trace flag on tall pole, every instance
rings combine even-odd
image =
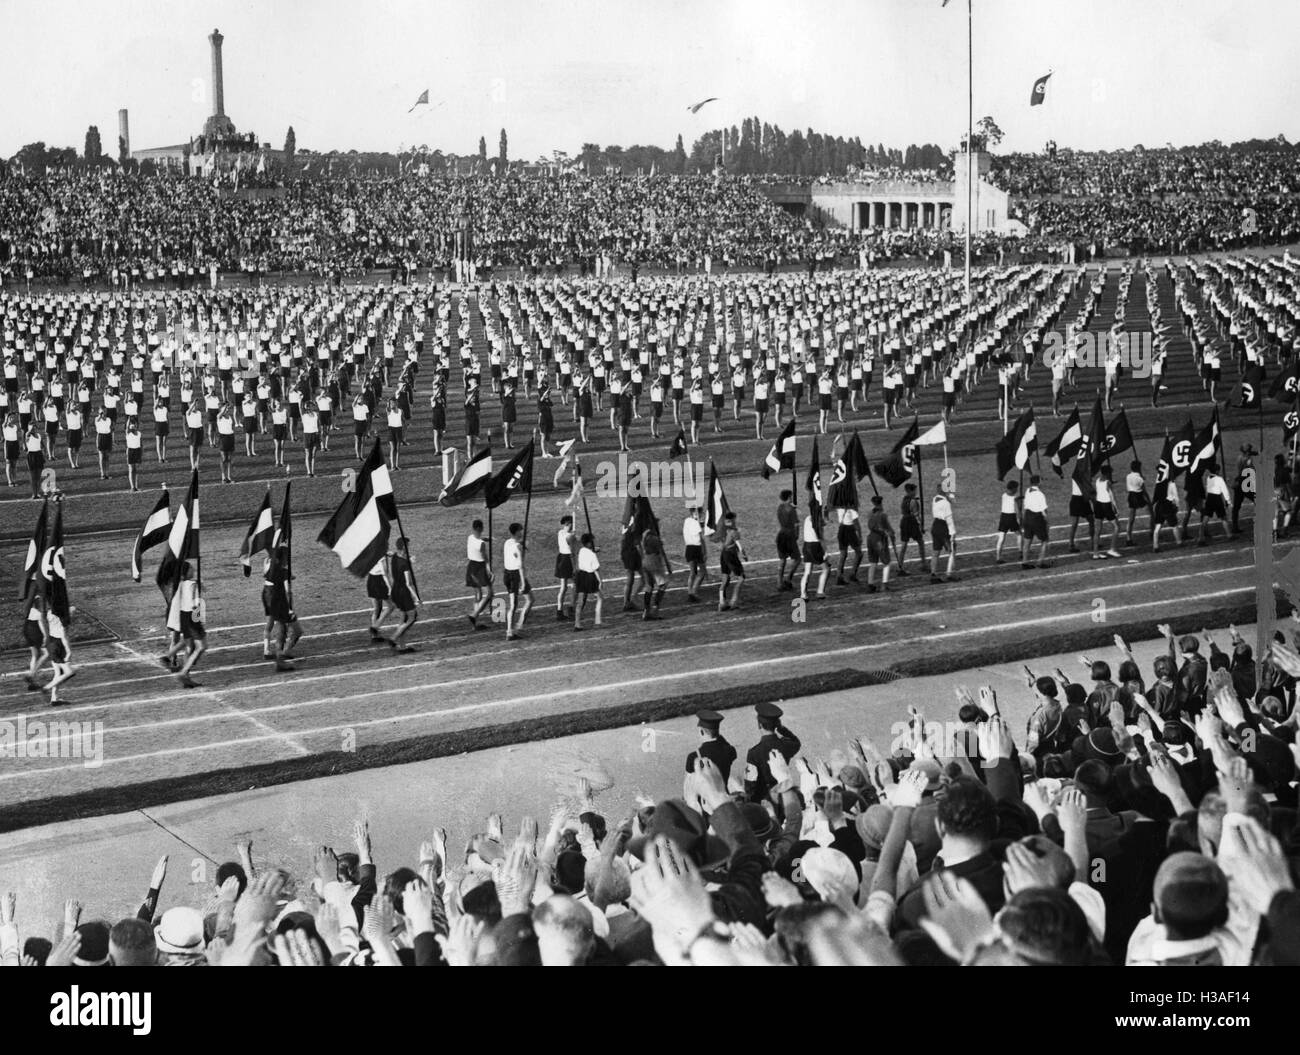
[[[1090,476],[1096,472],[1099,462],[1105,460],[1104,446],[1105,442],[1105,426],[1101,400],[1099,396],[1095,401],[1088,430],[1085,437],[1085,443],[1082,456],[1085,461]]]
[[[1208,465],[1217,460],[1221,439],[1217,405],[1208,423],[1196,436],[1191,445],[1190,452],[1191,458],[1187,469],[1186,490],[1189,505],[1198,509],[1204,498],[1204,474]]]
[[[808,492],[808,499],[810,512],[815,528],[819,533],[822,529],[823,519],[823,494],[821,484],[819,454],[817,440],[814,436],[811,458],[804,489]]]
[[[672,442],[668,451],[668,457],[670,460],[687,454],[688,448],[685,430],[680,428],[678,433]]]
[[[53,523],[40,560],[39,581],[47,617],[56,617],[65,631],[71,624],[71,611],[68,596],[62,520],[62,501],[55,503]],[[51,624],[50,630],[51,636],[64,636]]]
[[[1240,383],[1241,396],[1238,406],[1243,409],[1259,409],[1262,405],[1262,399],[1266,377],[1265,367],[1261,364],[1257,363],[1247,367]]]
[[[915,418],[902,437],[897,441],[889,455],[875,464],[875,473],[896,488],[903,485],[912,475],[917,456],[915,446],[919,431],[919,421]]]
[[[239,557],[245,578],[251,575],[253,555],[260,552],[269,552],[272,546],[274,531],[274,525],[270,499],[269,485],[241,544]]]
[[[428,105],[429,101],[429,91],[427,88],[422,91],[412,106],[408,111],[408,113],[413,112],[415,108],[421,105]]]
[[[171,519],[169,491],[164,483],[160,496],[137,537],[133,550],[132,561],[132,577],[137,584],[141,581],[143,556],[148,550],[166,541],[169,535]]]
[[[1108,458],[1134,448],[1132,436],[1125,410],[1122,407],[1107,426],[1104,433],[1102,450],[1104,456]]]
[[[279,518],[271,544],[271,549],[275,550],[282,545],[291,545],[292,539],[292,527],[290,505],[290,493],[291,483],[286,483],[285,493],[283,499]]]
[[[1077,456],[1083,445],[1084,439],[1078,408],[1074,407],[1071,412],[1063,428],[1048,444],[1046,448],[1050,464],[1059,477],[1063,477],[1063,466]]]
[[[938,422],[915,440],[915,446],[946,445],[946,422],[941,418]]]
[[[826,498],[829,505],[833,508],[858,508],[859,502],[857,481],[871,472],[857,431],[856,430],[842,453],[833,463],[832,478],[828,487]]]
[[[29,542],[20,583],[19,598],[23,599],[28,596],[30,589],[38,574],[39,563],[46,544],[49,500],[45,498],[32,537]]]
[[[708,484],[706,493],[704,529],[715,536],[721,531],[730,508],[724,493],[715,465],[710,459]]]
[[[486,486],[492,474],[491,453],[489,447],[483,447],[461,467],[444,487],[438,497],[439,504],[448,507],[456,506],[477,496]]]
[[[1012,468],[1023,470],[1027,465],[1031,456],[1037,449],[1036,427],[1033,410],[1030,408],[1022,413],[1008,433],[996,443],[996,452],[998,479],[1002,480]]]
[[[1156,478],[1152,496],[1153,506],[1158,508],[1161,503],[1165,501],[1170,483],[1175,475],[1173,460],[1173,438],[1166,432],[1165,440],[1156,470]]]
[[[356,477],[353,492],[346,495],[336,511],[318,535],[318,541],[338,555],[343,568],[358,577],[363,577],[387,552],[395,505],[379,445],[377,442]]]
[[[174,596],[180,583],[184,562],[192,557],[197,558],[199,521],[198,473],[196,469],[192,474],[191,480],[186,496],[170,526],[167,541],[156,577],[156,583],[169,600]]]
[[[497,474],[489,478],[485,486],[485,503],[488,509],[494,509],[503,504],[516,493],[531,491],[533,465],[534,445],[531,441],[510,459]]]
[[[795,430],[796,421],[792,417],[778,436],[771,449],[765,458],[762,473],[764,479],[768,479],[774,473],[793,469],[796,449]]]
[[[1050,72],[1035,80],[1031,89],[1030,104],[1032,106],[1040,105],[1045,102],[1047,83],[1052,74]]]

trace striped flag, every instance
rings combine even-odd
[[[292,528],[290,506],[290,493],[291,483],[287,483],[278,523],[270,547],[272,551],[283,545],[290,545],[292,541]]]
[[[1078,410],[1075,406],[1059,434],[1049,442],[1046,448],[1050,464],[1059,477],[1063,477],[1063,468],[1066,463],[1075,457],[1082,448],[1084,439]]]
[[[793,469],[795,462],[796,443],[795,436],[795,419],[791,418],[776,440],[764,461],[764,467],[762,473],[764,479],[769,479],[772,473]]]
[[[704,529],[715,535],[720,532],[724,524],[725,518],[730,511],[730,507],[725,496],[715,465],[710,460],[709,467],[709,476],[706,494]]]
[[[169,492],[165,484],[157,502],[141,530],[134,545],[132,560],[132,580],[139,584],[142,574],[142,560],[145,552],[157,545],[161,544],[169,538],[171,520]]]
[[[1221,446],[1221,433],[1217,405],[1210,420],[1196,436],[1190,447],[1191,459],[1187,469],[1186,490],[1189,506],[1199,509],[1204,497],[1204,473],[1208,464],[1215,461]]]
[[[156,577],[156,583],[169,599],[175,597],[181,580],[183,564],[186,560],[197,559],[199,551],[199,513],[198,474],[197,470],[192,473],[190,485],[185,499],[171,524],[166,544]]]
[[[251,576],[252,557],[259,552],[269,552],[272,545],[274,530],[269,486],[249,527],[248,531],[241,545],[239,557],[245,578]]]
[[[30,589],[37,576],[40,559],[46,545],[48,514],[48,498],[45,498],[33,535],[29,542],[20,583],[19,598],[27,598]]]
[[[484,447],[468,460],[444,487],[438,498],[439,504],[448,507],[455,506],[475,497],[485,488],[492,474],[492,468],[490,448]]]
[[[1030,455],[1037,450],[1036,427],[1032,407],[1020,415],[1012,429],[996,445],[998,476],[1000,481],[1013,467],[1022,471],[1029,462]]]
[[[338,555],[343,568],[358,577],[363,577],[387,553],[391,520],[390,511],[395,512],[395,504],[379,444],[377,441],[355,479],[354,491],[346,495],[336,511],[318,535],[318,541]]]

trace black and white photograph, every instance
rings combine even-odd
[[[1300,965],[1300,523],[1300,8],[1286,0],[1094,0],[426,0],[0,0],[0,966],[1192,966],[1221,968],[1197,984],[1102,972],[1084,998],[1037,979],[1021,984],[1022,1022],[1040,1036],[1070,1021],[1097,1036],[1279,1031],[1290,1014],[1276,983],[1222,968]],[[163,1038],[192,1032],[195,991],[253,997],[249,984],[87,980],[20,975],[32,1024]],[[891,973],[877,996],[911,1017],[929,1014],[914,977]],[[307,1003],[305,1036],[333,1031],[330,1013]]]

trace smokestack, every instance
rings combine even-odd
[[[121,158],[129,158],[130,152],[128,110],[124,108],[119,110],[118,114],[119,124],[119,147]]]
[[[224,39],[217,28],[209,37],[211,48],[211,70],[213,105],[212,116],[224,116],[224,95],[222,61],[222,45]]]

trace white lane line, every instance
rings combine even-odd
[[[355,671],[327,671],[320,674],[231,686],[221,691],[225,694],[251,692],[275,686],[296,686],[320,681],[372,676],[373,670]],[[863,627],[895,623],[1007,605],[1009,600],[997,600],[966,605],[959,608],[897,613],[862,622]],[[540,674],[599,663],[623,661],[622,655],[609,658],[492,674],[437,683],[447,687],[470,681]],[[391,670],[429,669],[466,661],[480,662],[518,650],[507,648],[406,663]],[[175,695],[109,701],[97,704],[67,706],[59,712],[65,714],[88,710],[103,711],[175,700]],[[1162,584],[1234,573],[1244,568],[1239,566],[1204,570],[1160,579],[1117,584],[1109,588],[1130,589],[1145,585],[1147,581],[1158,581]],[[684,647],[715,647],[777,639],[822,631],[824,627],[734,639],[728,639]],[[1060,593],[1054,592],[1015,598],[1016,605],[1059,599]],[[680,632],[681,626],[662,625],[642,630],[639,634]],[[773,613],[765,611],[754,615],[742,617],[746,622],[771,619]],[[648,656],[677,652],[683,645],[640,655]],[[297,708],[300,704],[284,704],[270,710]],[[204,673],[208,674],[225,669],[247,669],[239,666],[231,668],[212,668]],[[97,683],[95,689],[122,682]],[[1196,600],[1198,595],[1191,596],[1174,600]],[[136,684],[142,679],[127,679],[125,683]],[[25,716],[31,718],[47,711]]]
[[[330,725],[298,731],[299,738],[352,731],[362,728],[416,721],[496,709],[520,704],[551,701],[566,696],[637,688],[650,683],[670,682],[699,676],[702,672],[691,670],[592,686],[582,686],[529,696],[504,698],[440,709]],[[897,647],[898,642],[884,642],[806,653],[793,657],[787,655],[710,668],[709,674],[728,674],[780,664],[788,665],[794,657],[800,662],[827,659]],[[174,755],[244,746],[282,738],[282,733],[271,736],[254,737],[170,748],[115,758],[105,757],[104,765],[135,762]],[[1001,624],[998,630],[1012,630],[1075,619],[1089,619],[1091,614],[1080,612]],[[83,765],[68,765],[0,773],[0,782],[80,769]],[[354,695],[349,700],[405,695],[437,689],[438,685],[415,685]],[[941,632],[917,637],[914,642],[949,640],[987,631],[986,627]],[[1168,605],[1169,599],[1112,607],[1110,611],[1129,611]],[[1240,587],[1203,595],[1206,599],[1253,592],[1253,587]],[[309,704],[334,702],[338,697],[325,697],[314,701],[303,701]]]
[[[1088,562],[1082,567],[1071,570],[1054,572],[1047,581],[1053,582],[1113,569],[1134,567],[1126,563],[1109,561],[1096,563]],[[366,608],[302,616],[300,621],[305,622],[369,614],[370,609]],[[81,661],[77,665],[79,669],[85,669],[118,665],[127,661],[120,657]],[[242,651],[253,647],[261,641],[250,641],[209,647],[209,654],[232,651]],[[342,630],[317,632],[307,636],[307,640],[316,640],[325,637],[358,635],[361,631],[359,627],[350,627]],[[251,623],[209,629],[210,634],[250,629],[263,629],[264,623]],[[468,604],[467,595],[425,601],[425,605],[440,604]],[[1038,599],[1017,597],[967,606],[963,608],[975,609],[1013,602]],[[458,623],[461,616],[444,616],[422,621],[426,626],[445,622]],[[558,590],[558,585],[550,584],[535,588],[535,595]],[[1253,567],[1253,556],[1249,562],[1215,570],[1238,570]],[[1144,581],[1173,582],[1188,576],[1163,576]],[[748,561],[748,566],[779,563],[777,558]],[[949,609],[930,611],[919,611],[912,614],[916,617],[926,618]],[[163,639],[160,637],[144,637],[132,639],[138,645]],[[672,594],[684,592],[685,586],[672,586],[667,593]],[[336,654],[361,654],[371,650],[364,648]],[[242,669],[243,665],[237,667],[205,668],[209,672],[216,670]],[[753,582],[766,581],[770,576],[750,576]],[[121,682],[100,682],[97,687],[117,684]],[[11,672],[0,677],[18,677],[18,673]],[[1001,585],[1008,580],[996,581],[988,585]],[[1078,554],[1081,563],[1086,560],[1086,554]],[[925,577],[923,572],[912,573],[919,578]],[[544,609],[550,606],[538,603],[538,608]],[[1164,559],[1177,560],[1178,558],[1161,558],[1161,565]],[[1077,555],[1069,555],[1061,559],[1071,558]],[[1145,565],[1153,562],[1138,562]]]

